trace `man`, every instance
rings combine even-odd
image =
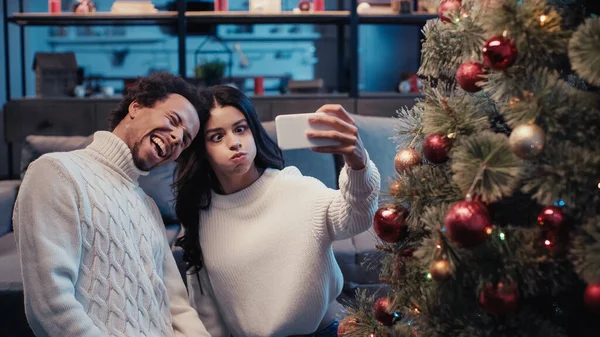
[[[138,185],[138,177],[158,166],[174,161],[198,133],[200,108],[196,89],[179,77],[164,72],[141,79],[131,88],[111,117],[110,126],[112,132],[100,131],[95,133],[93,142],[85,149],[68,152],[46,154],[31,164],[23,180],[13,213],[14,228],[21,261],[27,318],[36,336],[195,336],[209,336],[195,311],[189,306],[186,291],[168,244],[163,223],[157,206]]]

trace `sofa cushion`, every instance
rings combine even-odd
[[[349,239],[334,242],[333,247],[336,260],[344,276],[344,290],[354,289],[358,287],[363,288],[369,285],[380,284],[379,277],[380,266],[378,259],[379,253],[375,247],[378,241],[372,230],[368,230]]]
[[[14,205],[16,198],[17,191],[20,184],[20,180],[2,180],[0,183],[0,238],[7,233],[12,231],[12,213]]]
[[[389,117],[378,117],[370,116],[352,115],[356,125],[359,129],[359,133],[365,147],[369,153],[370,159],[374,162],[380,173],[381,179],[381,191],[380,204],[386,201],[386,195],[390,184],[396,176],[396,172],[394,166],[394,158],[396,154],[396,144],[391,137],[396,136],[395,130],[396,120]]]
[[[298,168],[303,175],[316,178],[322,182],[327,186],[331,188],[336,188],[337,184],[337,175],[335,167],[334,155],[318,153],[308,149],[296,149],[292,150],[282,150],[285,166],[294,166]],[[263,126],[270,137],[276,142],[277,140],[275,123],[273,120],[268,122],[262,122]]]
[[[54,152],[66,152],[84,148],[92,142],[94,136],[83,137],[85,136],[47,136],[31,135],[26,137],[22,147],[20,171],[22,180],[29,165],[30,164],[44,154]]]
[[[14,234],[12,232],[1,237],[0,238],[0,293],[10,291],[18,291],[22,290],[22,279],[20,263]]]
[[[178,222],[174,207],[175,198],[172,186],[173,182],[173,176],[176,164],[174,163],[168,163],[168,164],[155,168],[148,175],[139,177],[139,185],[156,203],[162,216],[164,222],[169,223]]]

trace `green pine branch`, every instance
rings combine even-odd
[[[568,52],[572,67],[578,74],[588,82],[596,86],[600,86],[600,17],[587,19],[577,30],[570,39]]]
[[[592,283],[596,284],[600,283],[600,215],[586,219],[582,227],[574,230],[573,248],[571,252],[575,267],[580,276],[588,283]]]
[[[470,60],[479,60],[484,40],[482,36],[483,32],[477,23],[478,13],[473,11],[470,17],[466,18],[459,18],[460,20],[450,23],[445,23],[437,19],[428,21],[422,30],[425,37],[422,47],[421,58],[421,66],[417,74],[424,77],[443,78],[452,82],[455,76],[459,65],[464,62]]]
[[[399,150],[405,148],[414,148],[416,144],[421,144],[424,136],[421,117],[422,115],[421,106],[417,104],[411,109],[404,107],[396,111],[397,115],[394,120],[395,124],[395,135],[392,139],[397,144],[396,148]]]
[[[439,165],[421,165],[397,177],[397,181],[400,183],[400,187],[396,202],[401,203],[410,203],[411,207],[411,214],[419,214],[423,211],[423,207],[430,205],[441,204],[454,202],[463,199],[460,190],[452,181],[451,174],[447,166]]]
[[[426,97],[425,101],[417,103],[418,108],[422,111],[423,130],[425,134],[429,134],[439,132],[446,134],[468,135],[485,130],[489,128],[488,116],[485,114],[490,110],[482,108],[482,100],[470,95],[461,94],[449,91],[445,88],[432,88],[424,91]]]
[[[534,160],[526,165],[523,177],[524,184],[522,191],[529,194],[541,205],[551,205],[558,200],[564,201],[568,207],[576,208],[600,204],[600,195],[598,191],[598,184],[600,180],[600,156],[595,152],[574,146],[567,142],[557,144],[551,143],[546,145],[544,151]]]
[[[509,148],[507,136],[500,134],[496,134],[486,131],[465,139],[452,152],[452,162],[453,180],[460,188],[463,194],[477,195],[485,202],[493,202],[506,196],[510,196],[516,188],[519,181],[520,168],[521,162]]]
[[[561,30],[561,16],[543,0],[529,0],[525,1],[511,0],[495,0],[488,10],[488,14],[482,22],[488,38],[504,34],[514,42],[517,48],[518,56],[516,65],[523,65],[529,67],[543,67],[557,62],[558,55],[564,54],[568,43],[569,33]]]

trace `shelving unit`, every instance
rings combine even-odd
[[[185,1],[177,0],[177,11],[161,12],[141,15],[119,14],[100,12],[89,14],[59,13],[15,13],[8,17],[5,9],[5,24],[12,23],[20,26],[21,49],[23,46],[24,39],[23,28],[29,26],[104,26],[108,25],[131,26],[155,25],[162,26],[176,26],[178,33],[178,60],[179,74],[185,77],[186,63],[186,27],[188,23],[217,25],[224,24],[302,24],[335,25],[337,29],[338,84],[347,82],[349,88],[347,96],[351,98],[357,98],[361,96],[358,89],[358,26],[362,24],[409,25],[423,26],[427,20],[437,17],[431,14],[357,14],[357,0],[350,0],[350,10],[341,10],[310,13],[302,13],[286,12],[267,14],[241,11],[223,12],[185,12]],[[349,27],[349,34],[348,38],[349,48],[348,62],[349,78],[345,78],[344,73],[345,66],[344,61],[346,46],[345,27]],[[6,72],[7,100],[11,100],[10,89],[10,77],[9,54],[6,53]],[[23,95],[25,97],[25,76],[24,53],[21,53],[21,72]],[[4,40],[6,52],[9,47],[8,35]],[[337,7],[343,8],[344,0],[338,0]],[[19,0],[19,7],[22,12],[23,0]]]

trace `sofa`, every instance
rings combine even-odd
[[[23,304],[21,274],[12,225],[12,209],[18,190],[20,180],[0,180],[0,316],[5,323],[0,324],[0,336],[25,336],[29,334],[25,320]],[[376,250],[377,240],[371,229],[352,238],[334,243],[334,253],[344,275],[345,282],[342,300],[351,300],[356,288],[376,290],[381,286],[378,277],[379,271],[376,263],[370,263]],[[356,123],[365,146],[382,177],[380,204],[387,202],[387,192],[389,184],[395,173],[393,162],[396,151],[396,145],[391,138],[394,134],[394,118],[352,115]],[[183,276],[184,268],[181,258],[181,250],[173,244],[181,231],[173,207],[173,196],[170,187],[174,164],[170,164],[153,170],[149,175],[140,178],[140,185],[155,201],[160,209],[175,256]],[[315,177],[331,188],[337,188],[337,179],[343,160],[340,156],[316,153],[306,149],[283,151],[285,166],[297,166],[303,174]],[[30,135],[25,139],[21,152],[21,179],[29,164],[43,154],[58,151],[68,151],[86,147],[91,141],[93,136],[46,136]],[[262,123],[269,135],[276,141],[275,123],[272,121]]]

